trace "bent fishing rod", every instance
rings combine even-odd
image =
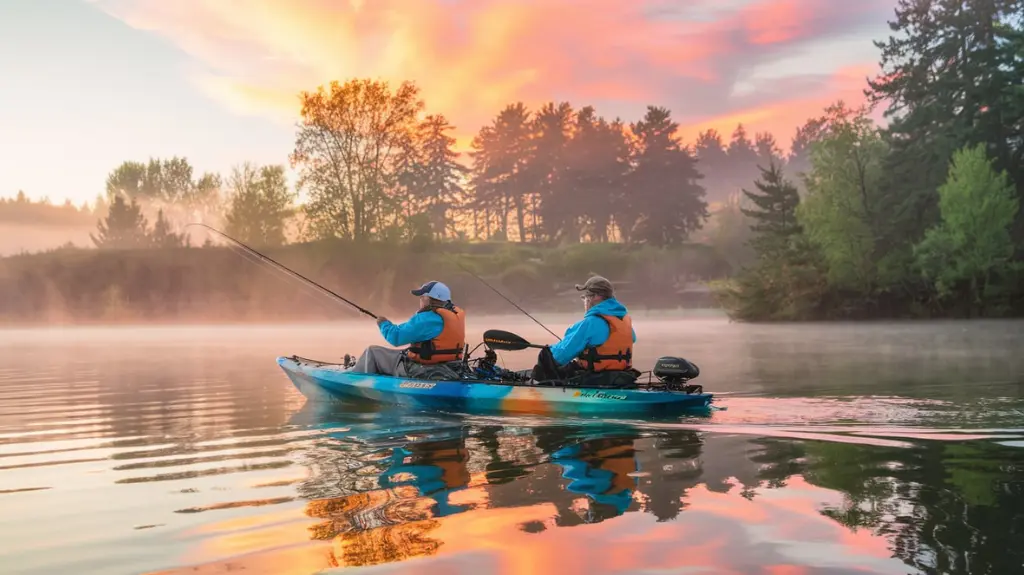
[[[560,341],[563,339],[549,329],[525,310],[477,275],[463,266],[462,264],[457,261],[453,260],[456,265],[466,273],[472,276],[489,288],[521,312],[527,317],[532,320],[550,334]]]
[[[323,292],[351,306],[360,312],[374,319],[378,317],[373,313],[314,281],[296,272],[223,232],[203,223],[189,223],[184,227],[193,226],[201,226],[221,236],[237,245],[258,258],[275,266],[280,270],[289,274],[319,289]]]

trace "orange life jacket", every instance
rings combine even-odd
[[[633,440],[612,439],[608,440],[597,440],[592,447],[597,448],[595,452],[583,460],[596,468],[608,471],[612,474],[611,487],[603,493],[610,494],[616,494],[623,491],[636,488],[636,480],[628,474],[637,472],[637,464],[635,458],[635,452]]]
[[[440,334],[430,341],[415,343],[409,346],[406,357],[420,364],[438,364],[462,359],[465,346],[465,315],[462,309],[453,305],[451,309],[439,307],[428,308],[420,311],[420,313],[436,312],[445,322]]]
[[[608,323],[609,329],[609,336],[604,343],[596,347],[587,346],[577,359],[584,368],[595,372],[608,370],[621,371],[631,369],[632,350],[633,344],[631,319],[628,314],[621,318],[609,315],[598,315]]]

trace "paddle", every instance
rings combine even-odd
[[[530,343],[520,336],[513,333],[502,330],[486,330],[483,335],[483,343],[492,349],[507,351],[518,351],[530,348],[542,349],[544,346]]]

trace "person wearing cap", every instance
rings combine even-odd
[[[582,285],[575,286],[584,304],[584,317],[567,329],[562,341],[541,350],[532,377],[538,381],[546,381],[568,377],[579,371],[601,372],[625,371],[631,369],[632,349],[636,336],[627,308],[615,298],[613,286],[609,280],[600,276],[593,276]]]
[[[381,334],[389,345],[396,347],[407,345],[407,349],[396,349],[373,345],[369,346],[353,367],[351,371],[389,375],[413,375],[409,368],[417,365],[437,365],[462,359],[465,346],[465,311],[452,303],[450,290],[445,284],[438,281],[431,281],[410,292],[419,298],[419,309],[406,322],[396,325],[382,315],[376,319]],[[403,358],[412,362],[411,366],[404,362]]]

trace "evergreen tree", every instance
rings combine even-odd
[[[539,109],[531,121],[532,141],[528,170],[534,192],[530,207],[533,239],[537,239],[542,234],[549,238],[563,238],[573,241],[579,241],[582,215],[577,208],[579,203],[572,200],[593,191],[579,189],[571,179],[570,154],[577,150],[571,150],[574,112],[566,101],[559,104],[550,101]],[[538,226],[541,220],[544,226]]]
[[[96,235],[90,234],[90,238],[99,249],[117,249],[140,248],[149,246],[148,223],[134,197],[130,203],[126,203],[123,196],[116,194],[110,204],[107,217],[102,221],[98,222]]]
[[[408,193],[411,211],[416,212],[425,211],[428,217],[427,223],[436,237],[445,238],[450,227],[449,213],[457,207],[464,192],[463,181],[469,170],[458,161],[460,154],[454,148],[456,140],[448,133],[454,128],[443,115],[429,115],[419,124],[415,140],[408,151],[402,177],[403,183]]]
[[[694,231],[700,228],[708,216],[704,189],[698,182],[704,177],[697,171],[695,158],[676,139],[678,124],[671,119],[669,110],[659,107],[649,106],[644,118],[630,127],[638,141],[637,152],[634,157],[634,170],[630,177],[631,187],[629,201],[637,219],[631,234],[634,240],[660,246],[682,243]]]
[[[781,168],[775,161],[771,161],[768,168],[759,167],[761,178],[753,183],[760,193],[742,189],[743,193],[754,205],[756,209],[739,208],[744,215],[754,220],[750,228],[756,235],[751,241],[752,246],[761,258],[776,252],[785,247],[792,235],[800,233],[801,228],[796,216],[796,209],[800,201],[796,186],[784,178]]]
[[[1020,197],[1024,197],[1024,103],[1024,58],[1021,51],[1024,28],[1024,0],[899,0],[890,28],[896,35],[875,44],[881,51],[881,74],[869,83],[867,93],[874,102],[888,102],[887,116],[891,119],[887,132],[893,152],[886,165],[889,186],[904,202],[897,208],[903,216],[901,223],[904,238],[914,241],[938,219],[936,190],[942,183],[951,154],[961,146],[985,143],[999,169],[1006,169]]]
[[[158,248],[170,248],[183,247],[188,244],[188,240],[185,234],[173,232],[169,222],[164,215],[163,209],[158,209],[157,218],[152,231],[149,236],[152,246]]]
[[[721,135],[715,129],[709,129],[699,134],[694,145],[694,149],[698,164],[698,169],[705,177],[703,184],[707,193],[707,198],[709,202],[729,201],[730,198],[735,196],[735,190],[731,188],[733,178],[730,169],[730,159]]]

